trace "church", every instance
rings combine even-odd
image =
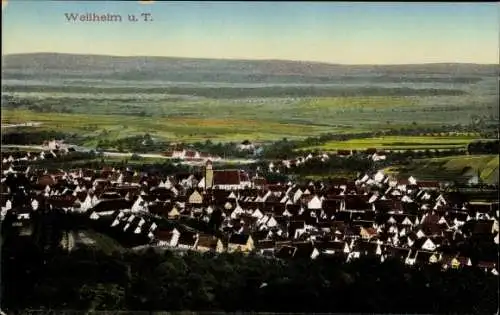
[[[198,186],[199,188],[208,189],[235,190],[249,188],[253,185],[248,174],[241,170],[234,169],[218,170],[214,170],[212,163],[210,160],[206,162],[205,169],[205,174],[203,179],[199,182]]]

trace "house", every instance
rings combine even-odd
[[[313,210],[322,209],[322,201],[318,196],[314,196],[309,200],[307,205],[308,209]]]
[[[350,260],[358,258],[362,256],[372,256],[381,255],[382,253],[382,249],[380,245],[380,244],[374,242],[358,241],[353,243],[352,247],[351,245],[352,250],[350,252],[348,256],[348,260]]]
[[[498,275],[498,272],[496,266],[496,262],[486,261],[481,261],[477,263],[477,267],[483,270],[487,273],[490,272],[495,275]]]
[[[386,155],[377,153],[378,152],[376,152],[371,155],[371,159],[375,162],[379,161],[386,160]]]
[[[171,153],[171,157],[173,158],[182,159],[199,159],[201,158],[201,154],[197,151],[191,150],[187,150],[183,149],[182,151],[175,150]]]
[[[288,226],[288,237],[291,238],[296,239],[300,237],[301,235],[305,233],[306,229],[306,225],[305,221],[301,221],[303,220],[299,221],[291,221]]]
[[[449,268],[458,269],[456,268],[471,266],[472,264],[470,258],[465,257],[461,256],[456,256],[456,257],[448,255],[443,255],[441,261],[442,267],[445,269]]]
[[[44,150],[52,151],[53,150],[58,150],[66,148],[67,146],[64,142],[63,140],[56,140],[55,139],[48,141],[44,141],[43,145],[41,146],[45,149]]]
[[[440,186],[439,182],[438,181],[420,180],[417,185],[420,190],[439,190]]]
[[[181,213],[177,207],[178,206],[173,206],[170,211],[169,210],[167,215],[169,219],[177,219],[179,218]]]
[[[494,234],[499,231],[498,230],[498,221],[495,219],[491,220],[474,220],[468,221],[465,225],[467,230],[470,226],[472,234],[477,235],[487,235]]]
[[[293,258],[304,259],[313,259],[317,258],[320,254],[320,253],[316,247],[313,242],[309,242],[307,241],[305,242],[294,242],[292,246],[294,246],[296,249],[294,253]]]
[[[398,260],[402,261],[406,261],[410,254],[410,248],[396,247],[388,246],[390,247],[386,247],[386,257],[392,257]]]
[[[196,250],[200,252],[209,252],[222,253],[224,250],[224,246],[221,240],[218,238],[214,236],[205,234],[200,234],[198,238],[198,241],[196,245]]]
[[[270,256],[274,255],[276,243],[274,240],[260,240],[255,244],[255,248],[257,252],[258,253],[265,256]]]
[[[175,228],[174,228],[170,230],[168,229],[157,229],[155,235],[155,237],[159,246],[166,246],[173,247],[177,246],[181,233]]]
[[[341,256],[349,254],[350,250],[348,243],[343,241],[327,241],[329,242],[324,242],[319,245],[319,248],[322,254],[329,255],[337,255]]]
[[[217,189],[228,190],[236,190],[251,187],[251,182],[248,174],[242,171],[238,170],[213,170],[213,188]]]
[[[52,176],[47,174],[39,177],[38,176],[37,183],[38,185],[45,186],[51,186],[55,184],[56,182],[55,178]]]
[[[251,141],[246,140],[237,146],[240,151],[253,151],[255,149],[255,145],[250,142]]]
[[[439,255],[433,252],[429,251],[421,250],[417,250],[414,259],[414,263],[418,265],[425,265],[437,263],[439,260]]]
[[[177,243],[177,247],[181,249],[192,250],[196,248],[198,242],[199,236],[199,234],[195,232],[191,231],[181,231]]]
[[[244,252],[249,252],[254,250],[255,249],[254,242],[250,234],[239,234],[233,233],[230,237],[228,243],[228,252],[237,252],[235,251]]]
[[[279,248],[275,253],[275,257],[281,259],[289,259],[293,258],[295,253],[297,249],[296,247],[288,245],[284,245],[280,247]]]
[[[427,251],[432,252],[436,250],[437,248],[436,244],[429,238],[425,240],[425,241],[421,247],[421,249]]]
[[[377,230],[372,227],[365,228],[363,226],[360,231],[360,234],[361,238],[369,240],[370,239],[376,236],[377,236],[378,232],[377,234]]]
[[[198,205],[203,203],[203,198],[201,194],[199,192],[195,190],[189,197],[188,199],[188,203],[190,204],[194,204]]]
[[[195,159],[199,159],[201,158],[201,154],[199,152],[191,150],[186,150],[184,154],[184,159],[191,160]]]

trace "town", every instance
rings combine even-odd
[[[360,175],[356,180],[338,179],[313,181],[298,183],[290,181],[270,183],[258,173],[236,169],[217,169],[209,159],[197,174],[150,174],[127,168],[49,170],[30,166],[29,161],[47,157],[56,158],[59,147],[37,153],[17,151],[3,158],[2,191],[2,220],[12,226],[20,236],[33,237],[35,219],[56,213],[62,216],[74,216],[78,221],[75,226],[66,227],[59,240],[50,246],[59,246],[68,251],[80,246],[91,246],[94,242],[84,231],[91,229],[112,237],[128,248],[137,251],[148,247],[179,251],[256,253],[269,258],[284,259],[303,258],[314,259],[321,255],[332,255],[346,262],[365,256],[376,257],[381,263],[389,257],[396,258],[408,265],[438,264],[443,268],[477,268],[498,276],[496,249],[499,243],[499,208],[495,192],[488,198],[479,192],[482,201],[474,201],[474,193],[448,189],[439,181],[419,180],[417,175],[406,178],[396,178],[378,171]],[[321,154],[320,159],[328,159],[328,154]],[[271,161],[268,169],[275,167]]]

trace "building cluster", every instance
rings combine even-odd
[[[59,149],[48,149],[40,151],[14,151],[2,154],[2,169],[4,173],[9,172],[9,169],[15,164],[20,163],[33,162],[39,160],[47,160],[51,159],[53,160],[65,155],[71,152],[75,152],[75,149],[71,147],[63,147]]]
[[[68,143],[67,145],[63,140],[59,140],[51,139],[53,140],[45,141],[44,142],[42,146],[44,150],[52,151],[53,150],[67,150],[69,147]]]
[[[168,151],[163,154],[164,156],[169,157],[176,159],[186,160],[191,161],[205,161],[210,160],[217,161],[221,159],[219,156],[211,155],[207,153],[194,150],[190,149],[184,149],[180,150],[174,150]]]
[[[375,162],[382,161],[386,160],[387,157],[385,151],[378,151],[374,149],[367,149],[367,150],[358,152],[355,150],[337,150],[336,152],[324,153],[315,153],[317,154],[310,153],[303,155],[299,155],[291,159],[285,159],[273,161],[269,162],[267,166],[267,171],[274,173],[279,173],[284,170],[302,166],[308,162],[314,161],[317,162],[325,163],[334,156],[337,157],[346,158],[351,156],[355,154],[361,154],[367,159],[371,160]]]
[[[499,241],[499,209],[497,201],[472,202],[470,197],[458,192],[444,191],[437,181],[420,181],[413,177],[406,179],[393,178],[380,171],[362,176],[355,181],[341,180],[318,181],[301,184],[286,182],[271,185],[263,178],[252,176],[241,170],[215,170],[208,161],[203,173],[166,175],[137,173],[130,169],[74,170],[57,170],[35,169],[25,166],[11,166],[3,172],[1,186],[1,217],[12,216],[20,234],[29,235],[32,213],[60,210],[69,213],[77,213],[88,219],[89,224],[110,235],[130,240],[133,247],[148,246],[173,249],[221,252],[254,252],[279,259],[296,258],[314,259],[321,255],[334,256],[347,262],[367,255],[382,261],[391,257],[400,259],[409,265],[439,264],[444,268],[478,267],[497,275],[496,252],[476,253],[477,247],[497,249]]]

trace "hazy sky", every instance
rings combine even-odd
[[[319,61],[350,64],[387,64],[444,62],[499,63],[500,7],[498,3],[431,3],[427,4],[411,3],[269,2],[165,2],[159,1],[145,5],[135,1],[84,1],[10,0],[2,11],[3,53],[51,52],[126,55],[173,56],[186,57],[255,59],[278,59]],[[88,14],[122,14],[123,22],[68,22],[64,13]],[[127,15],[151,12],[154,21],[150,22],[129,22]]]

